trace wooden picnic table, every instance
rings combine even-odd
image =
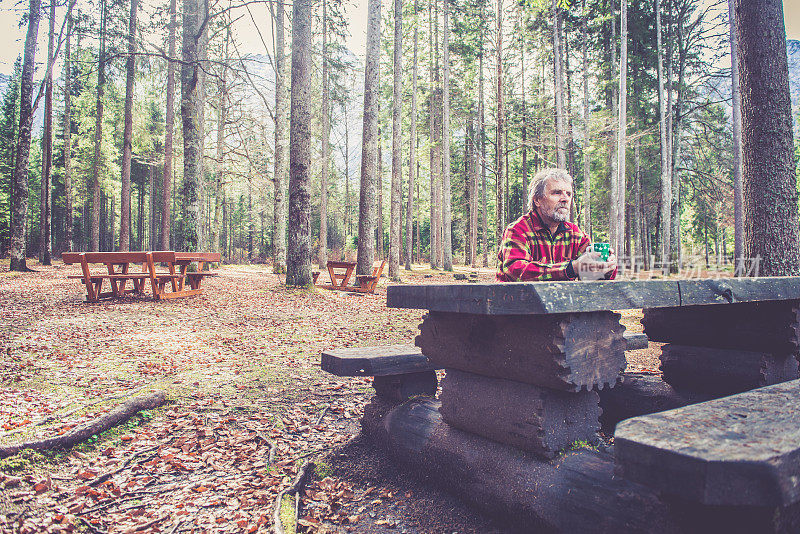
[[[417,399],[390,409],[366,409],[362,426],[402,461],[461,491],[463,496],[488,510],[515,510],[527,524],[543,525],[542,530],[569,532],[673,532],[687,514],[717,519],[715,505],[731,506],[724,513],[748,514],[744,506],[758,506],[764,522],[750,532],[774,532],[771,518],[789,516],[800,504],[797,464],[800,414],[792,400],[796,397],[800,346],[800,277],[731,279],[390,286],[387,293],[387,307],[428,309],[415,342],[432,367],[446,369],[439,399]],[[599,425],[598,391],[618,390],[626,366],[624,332],[618,310],[643,308],[643,327],[650,340],[663,343],[661,360],[664,386],[694,399],[700,394],[725,395],[760,387],[778,400],[768,404],[764,392],[681,412],[672,418],[683,433],[675,436],[665,431],[662,416],[622,425],[625,450],[621,456],[593,450],[559,454],[576,442],[594,442]],[[761,480],[750,473],[758,459],[746,447],[771,441],[763,436],[777,436],[787,461],[776,455],[763,462]],[[710,448],[706,426],[730,438],[734,423],[741,429],[741,447],[727,446],[725,456]],[[646,522],[629,514],[630,506],[647,505]],[[732,486],[730,472],[753,487]],[[678,494],[685,509],[659,495]],[[687,431],[685,414],[691,414],[699,423]],[[682,450],[701,450],[689,464]],[[775,489],[787,480],[793,480],[777,497]],[[615,476],[615,460],[628,478]],[[787,531],[800,532],[799,519]]]
[[[348,283],[356,266],[356,262],[342,261],[328,261],[326,265],[330,278],[331,282],[329,289],[338,290],[347,290]]]
[[[353,286],[348,285],[357,264],[356,262],[342,261],[328,261],[326,265],[329,275],[331,281],[331,285],[320,285],[320,287],[327,289],[343,291],[349,291],[361,293],[374,293],[378,281],[386,264],[386,260],[382,260],[381,262],[373,266],[373,270],[371,274],[367,275],[356,275],[357,285]],[[314,280],[315,284],[318,276],[316,272]]]
[[[155,300],[160,300],[195,295],[201,293],[200,284],[204,276],[213,276],[217,274],[202,269],[207,262],[219,262],[221,258],[219,253],[177,253],[173,251],[134,251],[130,252],[67,252],[62,255],[62,261],[66,264],[81,264],[82,274],[68,276],[68,278],[81,280],[87,288],[87,302],[97,302],[104,299],[119,299],[128,294],[143,294],[145,283],[149,280]],[[197,262],[199,266],[197,272],[188,272],[188,266],[193,262]],[[102,271],[92,271],[90,266],[100,264],[106,268]],[[109,280],[110,291],[102,291],[104,280]],[[157,271],[156,264],[165,265],[166,271]],[[137,271],[133,265],[141,265],[141,269]],[[126,287],[128,281],[132,283],[132,287]],[[185,289],[185,282],[189,283],[189,289]]]

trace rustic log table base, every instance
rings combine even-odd
[[[738,393],[752,389],[800,378],[797,358],[793,355],[782,354],[776,355],[769,353],[667,344],[662,347],[661,366],[664,381],[677,388],[722,396]]]
[[[619,322],[620,314],[608,311],[573,314],[492,316],[442,312],[431,312],[425,316],[415,343],[435,366],[466,371],[480,375],[518,381],[552,389],[571,392],[616,384],[620,373],[626,366],[624,353],[627,343],[623,337],[624,328]]]
[[[596,443],[600,412],[596,391],[564,392],[504,379],[491,378],[449,368],[442,383],[441,406],[440,410],[443,420],[449,425],[550,459],[574,442]]]
[[[515,448],[452,427],[444,423],[438,410],[439,402],[429,399],[417,399],[396,407],[375,398],[366,406],[362,426],[365,434],[378,445],[389,450],[395,458],[411,467],[428,480],[459,496],[476,507],[511,524],[522,532],[607,533],[669,533],[680,532],[665,503],[651,489],[614,475],[614,463],[611,455],[588,449],[569,452],[548,463]]]

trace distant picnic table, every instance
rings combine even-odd
[[[69,275],[68,278],[80,280],[85,285],[87,293],[86,302],[96,302],[106,299],[119,299],[128,294],[143,294],[145,285],[149,280],[154,299],[161,300],[190,296],[202,293],[201,284],[203,278],[218,274],[204,269],[206,264],[221,261],[220,253],[197,252],[150,251],[136,251],[132,252],[67,252],[61,255],[64,264],[81,264],[82,275]],[[90,266],[103,265],[105,269],[92,271]],[[196,270],[190,271],[189,265],[196,262],[198,266]],[[103,283],[109,281],[109,290],[103,292]],[[157,271],[157,265],[163,265],[162,269]],[[137,272],[133,265],[141,266]]]
[[[386,260],[382,260],[379,264],[373,266],[373,272],[368,275],[356,275],[357,286],[349,286],[348,284],[356,267],[357,263],[348,261],[327,261],[326,266],[331,282],[329,285],[321,283],[319,287],[332,290],[366,293],[374,293],[376,287],[386,263]],[[320,273],[314,272],[314,283],[316,283]]]

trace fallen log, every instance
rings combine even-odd
[[[0,446],[0,458],[4,458],[15,454],[24,449],[42,450],[67,449],[86,440],[93,435],[101,433],[128,419],[141,410],[152,409],[164,404],[166,396],[164,391],[158,390],[148,394],[135,397],[102,416],[71,430],[62,435],[35,441]]]
[[[555,460],[546,462],[515,448],[451,427],[443,422],[438,410],[439,403],[431,399],[415,399],[394,408],[379,399],[373,399],[372,403],[366,406],[362,423],[363,432],[378,445],[387,448],[395,458],[413,468],[429,481],[456,493],[471,504],[525,532],[664,533],[681,531],[670,514],[668,505],[661,500],[656,492],[643,485],[628,481],[614,474],[614,459],[610,454],[588,449],[567,452]]]

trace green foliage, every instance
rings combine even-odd
[[[319,479],[324,479],[333,476],[333,469],[331,465],[323,461],[320,461],[315,464],[314,468],[314,472],[315,476]]]

